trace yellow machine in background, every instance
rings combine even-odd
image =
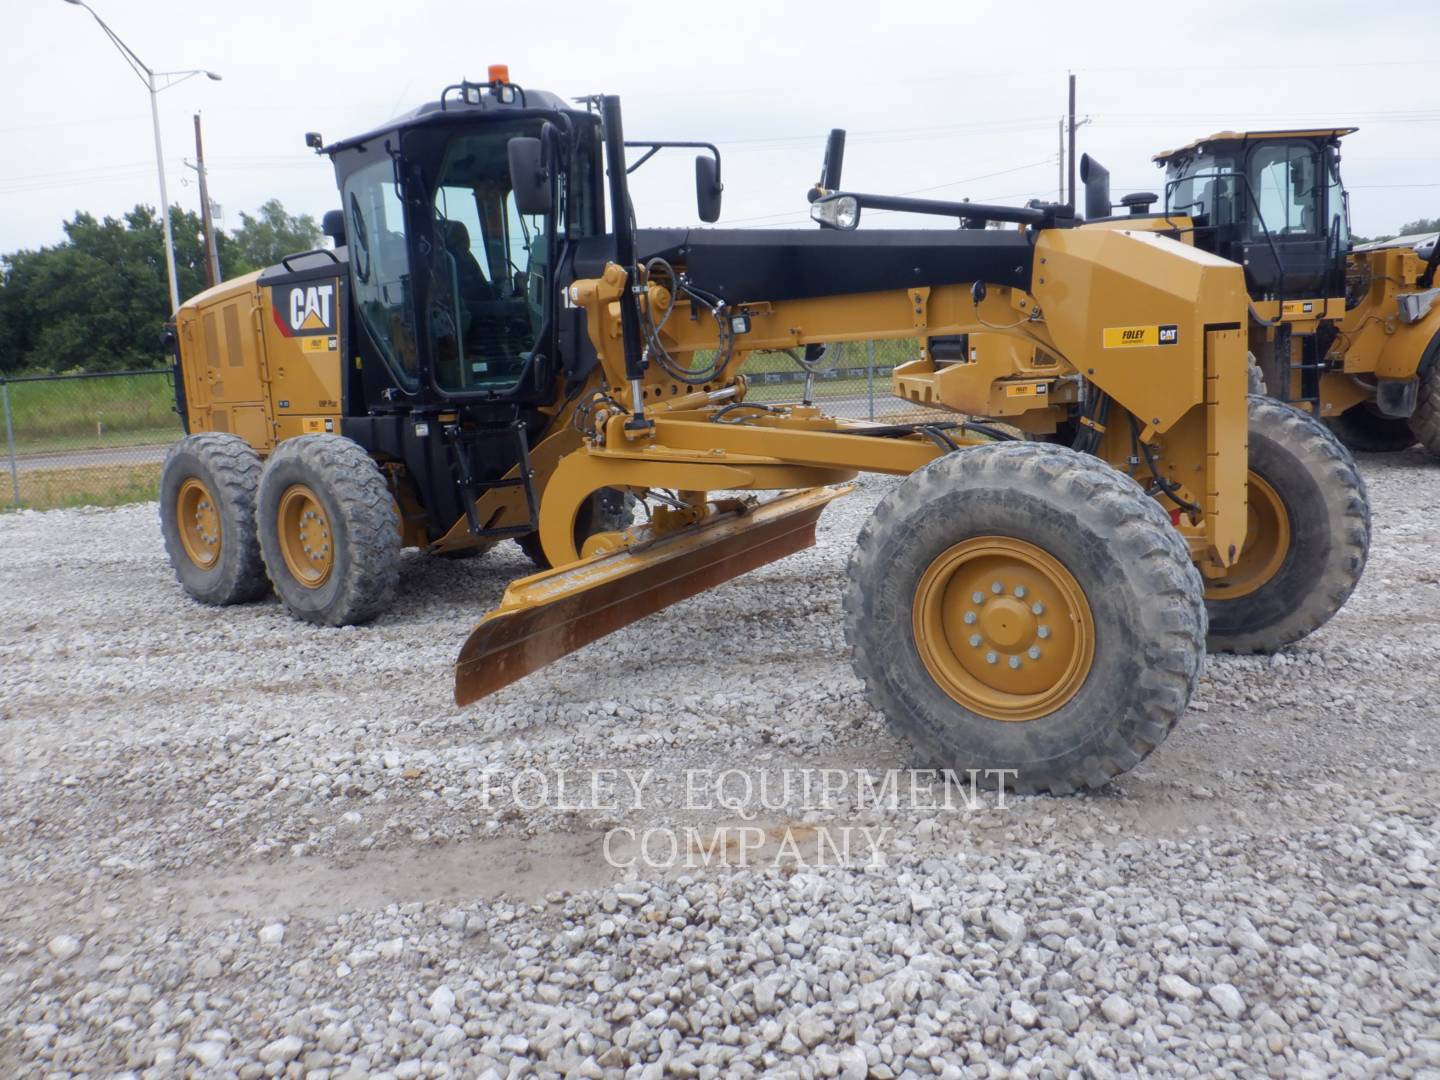
[[[198,296],[178,314],[179,389],[189,433],[167,458],[160,511],[170,558],[186,591],[206,603],[235,603],[274,591],[295,616],[328,626],[364,621],[384,611],[396,585],[403,546],[457,556],[514,538],[547,570],[516,582],[461,648],[454,692],[463,705],[654,611],[812,543],[818,514],[861,471],[899,476],[858,537],[845,598],[846,633],[872,703],[941,765],[1003,771],[1019,789],[1062,791],[1102,784],[1154,751],[1184,711],[1206,649],[1273,650],[1317,629],[1343,604],[1364,566],[1370,525],[1363,487],[1346,452],[1322,426],[1291,408],[1247,395],[1245,276],[1237,265],[1149,230],[1078,228],[1067,206],[1004,207],[875,196],[841,190],[836,143],[811,206],[819,230],[634,229],[626,173],[672,143],[625,143],[618,98],[589,99],[581,110],[550,94],[515,86],[501,69],[371,133],[328,145],[345,210],[325,218],[336,245]],[[812,354],[829,343],[915,337],[921,356],[896,375],[903,395],[945,411],[922,424],[865,424],[829,416],[812,405],[749,402],[741,367],[758,350]],[[1012,224],[1011,229],[860,230],[872,207]],[[695,166],[700,217],[720,214],[720,154],[709,146]],[[981,363],[957,353],[957,344],[983,332],[1015,344]],[[1030,430],[1074,429],[1073,446],[1024,441],[976,414]],[[641,685],[671,678],[662,665],[630,673]]]
[[[1432,236],[1352,247],[1348,221],[1348,198],[1340,178],[1340,141],[1357,129],[1334,127],[1286,131],[1221,132],[1153,158],[1165,171],[1164,196],[1138,192],[1111,206],[1107,171],[1088,158],[1083,162],[1089,227],[1157,230],[1243,266],[1251,302],[1246,329],[1255,366],[1254,385],[1323,419],[1349,448],[1368,451],[1404,449],[1418,441],[1440,455],[1440,292],[1434,285],[1440,249]]]

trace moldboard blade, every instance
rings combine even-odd
[[[565,567],[536,574],[510,584],[500,606],[484,618],[467,639],[456,662],[455,700],[459,706],[471,703],[573,651],[662,608],[814,544],[816,521],[827,503],[852,489],[845,487],[809,489],[774,499],[746,512],[730,512],[650,542],[591,557]]]

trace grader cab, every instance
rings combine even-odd
[[[818,230],[637,229],[625,177],[657,151],[697,146],[697,204],[703,221],[720,216],[720,153],[706,143],[626,143],[618,98],[585,98],[581,107],[513,84],[501,69],[364,136],[314,146],[333,160],[344,211],[326,219],[337,246],[218,287],[183,305],[176,333],[188,434],[167,458],[160,510],[169,556],[186,591],[204,603],[231,604],[274,592],[302,620],[338,626],[382,613],[397,583],[402,547],[456,557],[513,538],[544,568],[517,582],[462,646],[455,697],[463,706],[651,612],[813,543],[817,517],[860,471],[901,476],[860,534],[848,574],[845,629],[873,705],[944,767],[1007,770],[1019,789],[1062,791],[1101,784],[1151,753],[1183,714],[1207,646],[1271,650],[1312,632],[1339,608],[1362,572],[1370,528],[1363,488],[1346,453],[1320,425],[1291,409],[1246,396],[1246,285],[1240,267],[1150,231],[1077,229],[1071,207],[942,203],[844,191],[837,152],[811,204]],[[806,400],[787,405],[746,400],[745,359],[761,351],[788,351],[804,366],[827,344],[881,338],[916,340],[906,386],[938,412],[920,424],[863,423],[831,417]],[[861,229],[864,209],[884,207],[1011,228]],[[1030,362],[983,366],[956,355],[953,342],[984,331],[1015,340]],[[1005,401],[1032,428],[1073,428],[1073,446],[1022,439],[986,420],[976,401]]]

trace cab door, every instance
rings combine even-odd
[[[1250,148],[1245,160],[1250,200],[1241,257],[1253,297],[1310,298],[1326,296],[1337,255],[1326,209],[1327,165],[1320,146],[1310,140],[1264,141]]]

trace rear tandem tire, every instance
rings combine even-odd
[[[159,506],[162,533],[168,557],[183,588],[195,601],[220,607],[255,600],[270,592],[256,535],[255,502],[261,467],[259,456],[244,440],[233,434],[209,432],[187,436],[169,449],[162,470]]]
[[[1359,581],[1367,559],[1370,534],[1370,513],[1366,489],[1351,455],[1327,427],[1300,410],[1266,397],[1249,397],[1250,516],[1247,539],[1239,560],[1225,579],[1208,581],[1209,650],[1242,653],[1272,652],[1319,629],[1341,608]]]
[[[1098,459],[1069,449],[1037,443],[1006,443],[949,453],[909,476],[883,499],[861,532],[849,564],[845,631],[870,702],[944,768],[980,771],[977,783],[996,782],[982,770],[1015,770],[999,782],[1020,791],[1061,793],[1100,786],[1139,763],[1163,741],[1184,711],[1202,665],[1206,621],[1200,576],[1166,514],[1135,482]]]
[[[284,605],[297,619],[332,626],[361,624],[372,619],[388,608],[397,584],[401,536],[399,512],[381,471],[363,448],[351,440],[331,433],[285,439],[272,453],[260,481],[258,504],[259,535],[266,569]]]

